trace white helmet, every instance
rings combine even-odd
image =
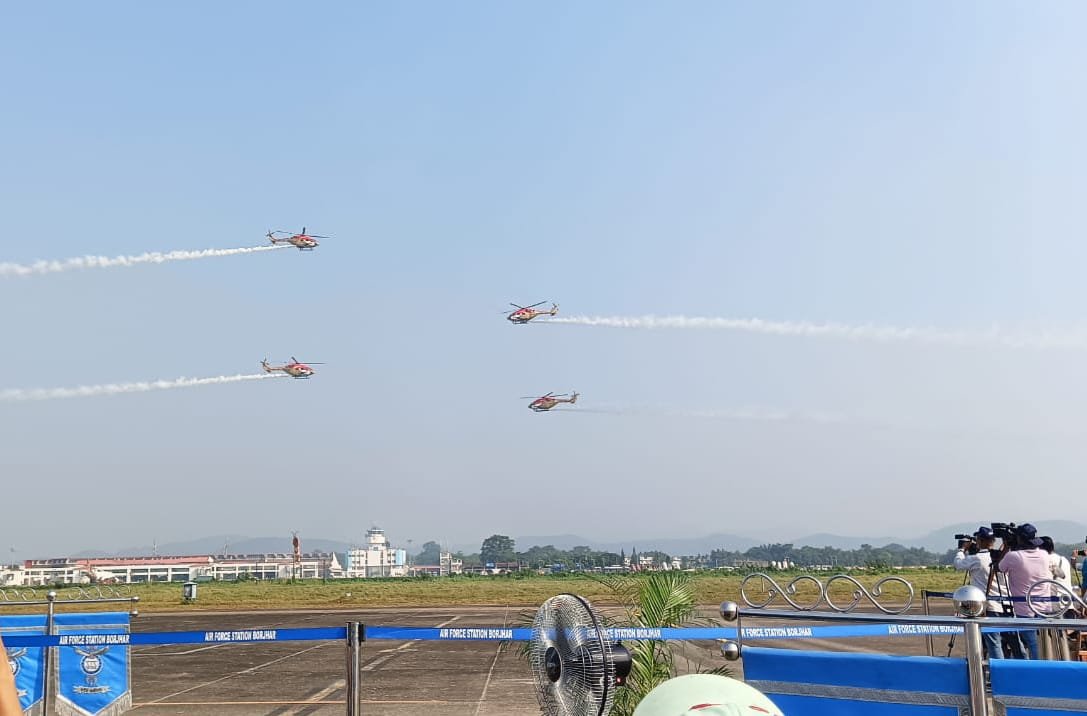
[[[712,674],[691,674],[670,679],[653,689],[640,703],[633,716],[784,716],[782,712],[764,695],[756,689],[736,679]]]

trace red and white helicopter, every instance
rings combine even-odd
[[[282,372],[293,378],[300,379],[310,378],[316,372],[310,365],[302,363],[292,356],[291,362],[281,366],[276,366],[270,365],[266,359],[261,361],[262,367],[266,373]],[[318,365],[322,363],[313,363],[313,365]]]
[[[507,315],[507,320],[515,324],[522,325],[527,323],[537,317],[543,315],[555,316],[558,311],[558,305],[553,302],[550,310],[536,310],[537,306],[543,305],[547,301],[543,301],[526,307],[520,306],[511,302],[510,305],[516,309]]]
[[[551,392],[543,396],[534,398],[531,396],[521,398],[533,400],[527,407],[535,412],[544,412],[549,411],[558,405],[564,403],[575,404],[580,394],[575,392],[566,397],[569,394],[555,394]]]
[[[273,244],[281,244],[286,243],[296,247],[300,250],[313,250],[320,243],[315,239],[331,238],[327,236],[315,235],[310,235],[306,233],[306,227],[303,227],[301,233],[293,234],[292,232],[279,230],[268,232],[267,237]],[[275,234],[284,234],[287,236],[277,237]]]

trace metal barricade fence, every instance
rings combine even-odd
[[[609,638],[620,640],[708,640],[735,644],[739,655],[745,641],[827,639],[862,637],[907,637],[965,634],[971,686],[971,708],[974,716],[986,716],[981,642],[982,624],[989,630],[1013,630],[1025,628],[1024,619],[987,618],[980,620],[955,617],[904,614],[911,608],[915,590],[908,582],[897,577],[882,578],[870,591],[848,575],[836,575],[824,583],[812,576],[801,576],[782,589],[766,574],[749,575],[740,587],[743,600],[755,608],[736,609],[736,626],[658,628],[654,627],[620,627],[607,629]],[[287,641],[343,641],[346,647],[345,680],[347,716],[360,716],[362,705],[360,686],[363,643],[370,640],[427,641],[527,641],[532,637],[530,628],[490,627],[400,627],[366,626],[360,622],[349,622],[343,627],[214,630],[210,631],[55,633],[52,616],[58,602],[55,592],[44,600],[0,601],[0,606],[47,605],[50,626],[44,636],[11,635],[4,638],[9,647],[46,647],[47,653],[55,648],[85,643],[86,638],[123,646],[179,644],[235,644]],[[1051,616],[1062,613],[1071,602],[1086,607],[1074,594],[1028,599],[1036,613]],[[741,619],[746,618],[840,622],[832,625],[744,626]],[[61,604],[80,604],[137,601],[135,596],[88,596],[88,600],[66,599]],[[755,578],[769,584],[768,599],[752,600],[745,587]],[[892,605],[879,599],[890,585],[907,590],[905,603]],[[818,598],[803,603],[796,601],[798,581],[818,587]],[[829,587],[836,582],[846,585],[853,593],[848,602],[834,601]],[[1086,619],[1061,619],[1060,628],[1087,630]],[[789,610],[765,609],[779,595],[794,609]],[[865,600],[877,613],[860,614],[853,611]],[[1043,610],[1041,606],[1055,599],[1058,609]],[[1053,621],[1039,621],[1037,628],[1053,628]],[[816,610],[826,604],[828,610]]]
[[[1019,704],[1028,709],[1067,711],[1087,711],[1087,691],[1070,696],[1055,697],[1044,692],[1045,685],[1057,686],[1056,682],[1046,680],[1045,669],[1064,669],[1058,662],[1068,658],[1065,630],[1087,631],[1087,619],[1065,617],[1073,607],[1080,615],[1087,611],[1087,605],[1064,585],[1054,580],[1041,580],[1031,585],[1024,596],[1012,600],[1027,604],[1034,617],[985,617],[984,613],[988,596],[975,587],[965,586],[955,593],[928,592],[924,594],[924,615],[905,614],[912,606],[914,591],[912,585],[899,577],[888,577],[878,581],[870,592],[849,576],[837,575],[824,582],[810,575],[801,575],[783,587],[767,574],[757,573],[746,577],[741,584],[741,598],[748,608],[727,601],[721,605],[721,615],[737,624],[737,638],[723,644],[722,651],[729,660],[742,657],[744,640],[748,638],[749,628],[743,626],[743,618],[771,618],[787,621],[829,621],[854,625],[846,629],[860,629],[873,626],[889,635],[924,635],[930,637],[929,657],[902,657],[907,659],[932,658],[931,635],[965,635],[966,673],[969,686],[969,712],[973,716],[987,716],[990,712],[984,666],[983,632],[1012,632],[1035,631],[1049,639],[1052,645],[1049,656],[1056,661],[1035,662],[1043,692],[1026,695],[1011,695],[993,690],[994,703],[1004,709],[1007,703]],[[821,687],[817,684],[781,685],[775,682],[774,687],[785,689],[784,693],[811,694],[850,691],[848,687]],[[945,596],[954,599],[960,616],[931,616],[929,598]],[[904,603],[891,606],[880,601],[882,590],[889,583],[896,583],[908,592]],[[831,583],[845,579],[852,588],[852,600],[843,606],[830,597]],[[817,588],[816,596],[800,603],[796,597],[802,585]],[[756,580],[767,596],[756,598],[748,594],[748,585]],[[865,599],[878,613],[857,613],[853,610]],[[779,597],[792,609],[765,609]],[[903,691],[907,703],[932,703]],[[1001,690],[1007,685],[1003,660],[999,660],[1002,674]],[[760,648],[759,660],[766,659]],[[1085,665],[1074,665],[1081,671]]]
[[[65,634],[32,636],[18,635],[5,636],[4,642],[11,647],[45,647],[49,649],[90,643],[108,643],[119,646],[145,646],[195,644],[250,644],[305,641],[338,641],[345,644],[345,669],[346,713],[350,716],[359,716],[362,712],[361,686],[363,646],[366,641],[388,641],[455,642],[459,641],[522,642],[531,640],[531,629],[487,626],[439,627],[367,626],[360,622],[348,622],[344,627],[331,627],[145,632],[101,632],[86,634],[77,631]],[[722,641],[796,640],[858,638],[877,636],[916,637],[919,633],[879,621],[880,617],[873,617],[873,623],[842,626],[764,627],[616,627],[606,629],[609,639],[628,641],[645,640]]]
[[[1037,618],[1046,620],[1046,627],[1033,627],[1039,631],[1040,640],[1039,644],[1043,657],[1048,660],[1068,661],[1074,656],[1070,653],[1068,640],[1062,635],[1065,630],[1074,629],[1064,617],[1070,608],[1087,609],[1087,604],[1071,592],[1062,583],[1052,580],[1044,580],[1031,586],[1027,597],[1001,597],[1008,603],[1027,602]],[[937,599],[953,600],[955,593],[924,590],[922,594],[923,611],[925,615],[931,615],[932,600]],[[1032,597],[1032,593],[1040,588],[1050,589],[1059,593]],[[928,640],[928,655],[935,656],[934,637],[930,636]],[[1023,620],[1028,618],[1011,615],[1007,618],[1020,620],[1018,627],[1025,630]],[[1045,609],[1044,606],[1056,606],[1056,609]],[[994,626],[984,631],[997,631]]]
[[[132,605],[129,611],[130,616],[139,615],[135,605],[139,602],[139,597],[125,594],[115,587],[99,587],[79,587],[59,592],[51,589],[41,599],[35,588],[11,589],[0,589],[0,608],[22,608],[36,606],[45,606],[46,610],[44,630],[47,637],[56,635],[57,627],[56,619],[58,606],[74,606],[79,607],[118,603],[126,603]],[[54,660],[54,649],[46,648],[43,654],[42,674],[43,678],[41,708],[42,714],[50,714],[56,695],[51,687],[53,683],[52,674],[58,668]],[[42,644],[34,644],[31,646],[45,646]]]

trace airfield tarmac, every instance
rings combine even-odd
[[[345,645],[340,641],[197,645],[193,644],[132,647],[133,710],[149,716],[212,714],[247,716],[329,715],[345,713]],[[406,716],[413,714],[488,716],[534,716],[538,713],[529,666],[517,654],[518,645],[465,641],[430,642],[380,640],[362,644],[362,714],[380,716]],[[353,620],[377,626],[511,626],[520,610],[489,607],[460,607],[452,608],[391,608],[355,611],[198,612],[142,615],[133,620],[133,632],[323,627],[342,626]],[[835,640],[759,641],[760,645],[797,648],[915,654],[927,653],[923,637]],[[681,673],[725,664],[714,641],[681,642],[677,665]],[[745,621],[745,626],[782,624],[777,620]],[[742,662],[729,665],[737,674],[742,673]],[[716,616],[714,607],[702,610],[706,617]]]
[[[223,714],[227,716],[276,716],[345,713],[345,645],[341,642],[277,642],[256,644],[170,645],[132,648],[132,681],[134,710],[152,716],[171,714]],[[364,714],[403,716],[410,714],[518,716],[539,713],[527,664],[516,655],[516,647],[492,642],[429,642],[380,640],[363,643],[361,686]],[[517,609],[471,607],[325,611],[161,614],[141,615],[133,620],[133,632],[345,626],[350,620],[381,626],[504,626],[516,617]]]

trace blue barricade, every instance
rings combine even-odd
[[[127,612],[107,613],[58,613],[54,618],[55,629],[62,645],[57,651],[56,678],[56,713],[60,715],[92,716],[124,713],[131,708],[132,697],[130,688],[129,651],[123,640],[108,638],[108,634],[127,634],[131,615]],[[78,643],[65,644],[65,638],[71,634],[79,634]]]
[[[1087,663],[1051,661],[995,660],[990,664],[992,689],[994,704],[1001,704],[1005,707],[1007,716],[1066,716],[1070,713],[1087,713]]]
[[[46,630],[46,617],[42,615],[28,615],[24,616],[11,616],[0,619],[0,626],[3,632],[10,666],[15,676],[17,693],[24,711],[28,710],[40,703],[44,696],[44,645],[15,643],[22,638],[32,638],[41,639]]]
[[[129,633],[127,613],[57,614],[55,635],[44,635],[45,619],[42,615],[4,617],[0,622],[24,708],[42,701],[44,647],[57,647],[57,702],[67,714],[94,715],[119,712],[130,703],[128,646],[206,643],[253,643],[283,641],[346,641],[347,627],[225,630]],[[882,716],[953,716],[970,704],[966,662],[960,659],[829,653],[747,646],[743,650],[745,678],[772,697],[786,713]],[[1008,716],[1062,715],[1071,712],[1087,713],[1087,663],[997,660],[991,665],[994,700],[1006,707]],[[749,640],[907,636],[959,633],[962,628],[952,625],[875,624],[840,626],[799,626],[743,627],[742,639]],[[528,641],[533,630],[522,627],[393,627],[373,626],[364,628],[364,639],[410,641]],[[735,627],[652,628],[653,627],[608,628],[609,637],[618,640],[709,640],[736,639]]]
[[[741,636],[744,640],[815,639],[866,637],[899,637],[956,634],[963,633],[960,626],[925,625],[863,624],[844,626],[799,626],[743,627]],[[473,627],[447,627],[439,628],[366,626],[365,638],[375,640],[437,640],[528,641],[531,637],[531,628]],[[729,640],[738,638],[735,627],[686,627],[674,628],[652,627],[618,627],[605,629],[611,639],[628,641],[649,640]]]
[[[958,716],[961,708],[969,708],[970,702],[967,663],[962,659],[832,653],[751,647],[747,646],[742,653],[745,681],[768,695],[784,713],[810,716]]]
[[[44,636],[44,617],[24,617],[30,622],[18,627],[12,622],[23,617],[8,617],[0,621],[5,643],[10,647],[34,648],[64,646],[153,645],[201,643],[238,643],[282,641],[346,640],[347,627],[257,629],[134,633],[96,629],[92,631],[74,630],[51,636]],[[908,637],[959,634],[963,628],[951,625],[861,624],[844,626],[789,626],[743,627],[741,636],[745,640],[778,640],[871,637]],[[532,629],[523,627],[399,627],[365,626],[365,640],[475,641],[529,641]],[[735,627],[616,627],[605,629],[610,638],[617,640],[729,640],[738,638]]]
[[[347,637],[346,627],[137,633],[119,632],[74,633],[48,636],[26,632],[10,631],[4,627],[4,641],[11,647],[85,646],[102,645],[154,645],[200,643],[236,643],[282,641],[343,640]],[[804,626],[744,627],[742,633],[743,640],[773,640],[924,636],[962,633],[958,626],[920,625],[864,624],[849,626]],[[531,637],[531,628],[487,627],[397,627],[365,626],[365,640],[478,641],[528,641]],[[605,629],[611,639],[628,641],[651,640],[723,640],[737,638],[737,630],[732,627],[694,627],[672,628],[642,627],[619,627]]]
[[[55,635],[45,636],[46,620],[45,615],[5,616],[0,621],[10,665],[16,677],[16,686],[21,706],[27,711],[43,701],[45,682],[45,646],[57,646],[55,672],[56,679],[53,691],[57,696],[55,709],[58,714],[81,716],[122,713],[131,706],[131,696],[129,672],[128,631],[130,616],[127,612],[109,613],[60,613],[54,616]]]

